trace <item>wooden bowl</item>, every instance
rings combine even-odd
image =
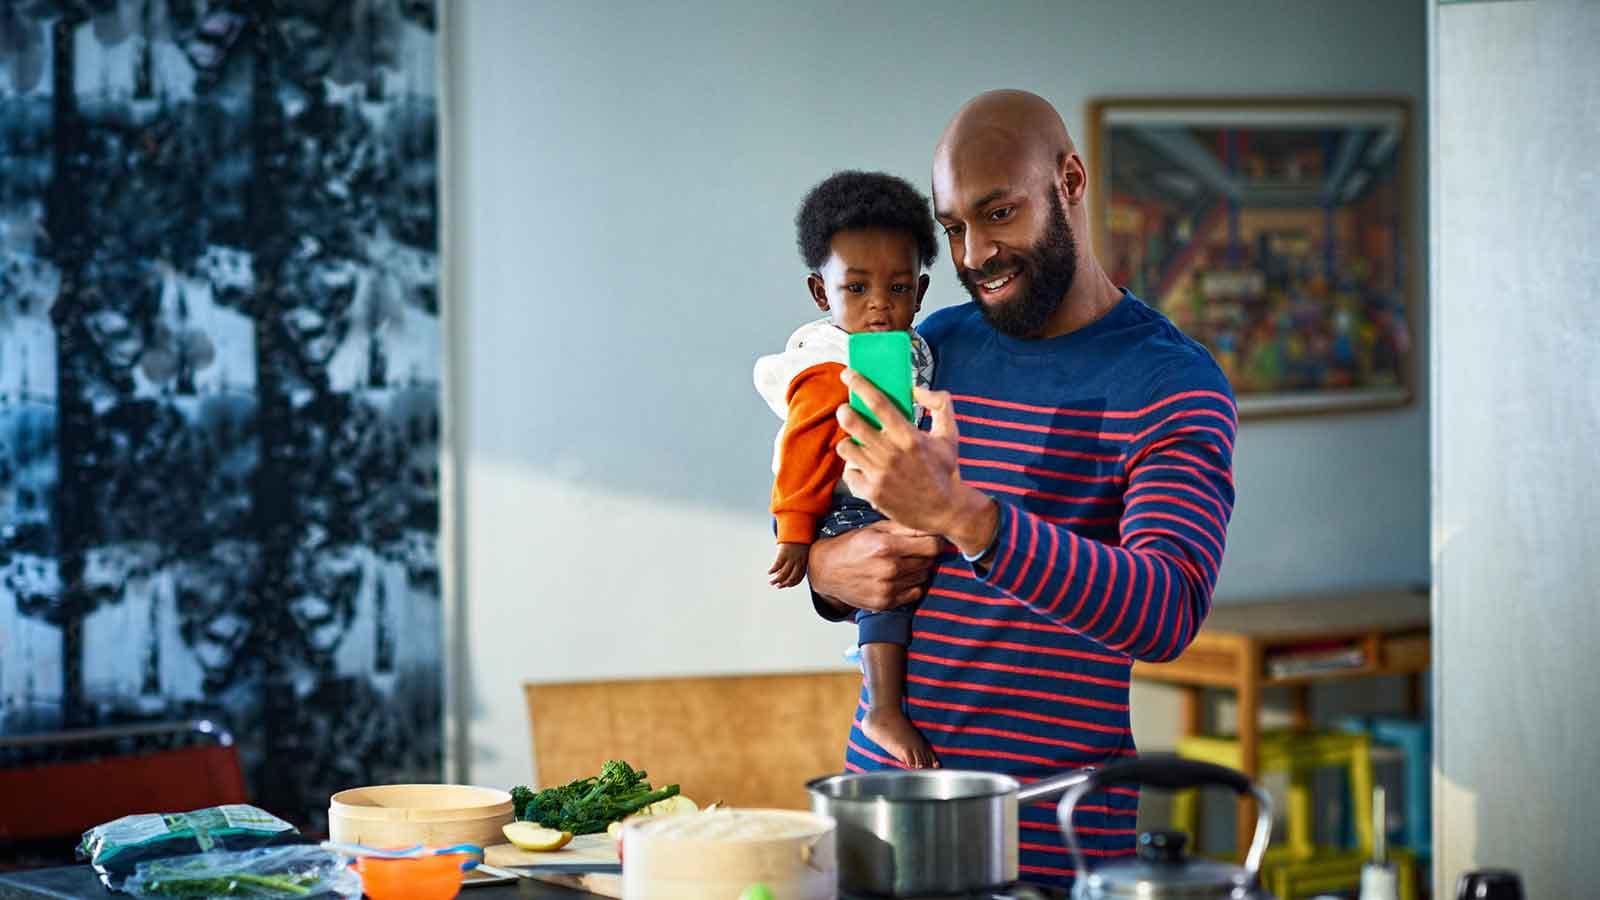
[[[337,793],[330,799],[329,836],[332,841],[384,848],[417,846],[444,847],[468,842],[483,847],[505,842],[501,828],[513,819],[513,803],[508,792],[485,787],[433,784],[401,784],[354,788]]]

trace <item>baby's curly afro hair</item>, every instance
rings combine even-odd
[[[915,241],[921,266],[928,267],[938,255],[935,228],[927,198],[904,179],[884,173],[841,171],[821,182],[807,194],[796,216],[799,249],[804,263],[812,270],[818,270],[831,254],[831,238],[840,231],[861,228],[882,228],[903,231]]]

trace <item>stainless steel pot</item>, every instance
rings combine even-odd
[[[841,774],[814,779],[807,784],[813,811],[836,819],[840,886],[845,891],[896,897],[971,892],[1009,885],[1018,877],[1018,803],[1052,800],[1088,778],[1088,769],[1040,780],[1025,787],[1016,779],[1002,774],[944,769],[920,769]]]

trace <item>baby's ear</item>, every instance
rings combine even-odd
[[[826,312],[830,310],[824,279],[819,273],[814,272],[807,276],[807,287],[808,291],[819,310]]]
[[[931,282],[930,276],[925,273],[920,276],[916,298],[915,311],[920,312],[921,307],[925,294],[929,287]]]

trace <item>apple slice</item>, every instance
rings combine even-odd
[[[669,797],[645,807],[640,811],[639,815],[678,815],[696,812],[699,808],[693,800],[680,794]]]
[[[537,852],[553,851],[566,846],[573,838],[573,833],[543,827],[535,823],[519,821],[505,825],[502,830],[508,840],[520,849]]]

